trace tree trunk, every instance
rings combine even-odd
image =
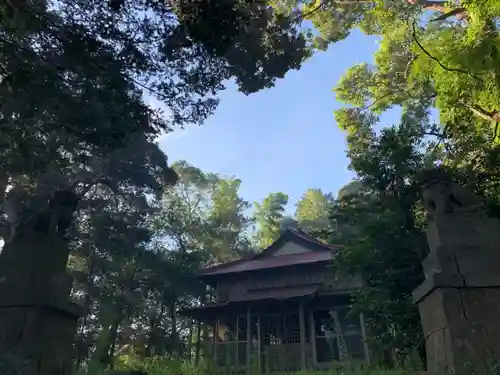
[[[176,303],[175,301],[169,306],[171,318],[171,339],[173,348],[175,353],[180,356],[181,355],[180,351],[180,347],[178,338],[177,329],[177,318],[176,307]]]
[[[202,335],[201,342],[203,343],[202,345],[202,349],[203,353],[202,354],[204,358],[208,358],[210,353],[208,352],[209,348],[209,341],[210,343],[209,334],[209,325],[207,324],[203,324],[202,327]]]
[[[156,302],[156,311],[160,312],[156,313],[151,317],[149,327],[149,336],[147,342],[145,353],[147,357],[151,356],[158,353],[158,347],[154,347],[158,345],[155,343],[155,335],[157,334],[158,326],[159,322],[162,320],[165,308],[160,299],[158,298]]]
[[[188,338],[187,347],[188,363],[191,363],[192,361],[192,347],[193,341],[192,343],[193,337],[193,323],[192,319],[189,319],[188,328]]]
[[[110,336],[107,356],[108,364],[109,368],[112,369],[114,364],[114,354],[115,354],[118,335],[118,330],[122,320],[122,307],[116,313],[115,318],[111,327],[110,332]]]
[[[199,365],[201,346],[201,323],[199,320],[197,323],[196,333],[197,333],[196,339],[195,356],[195,366],[197,366]]]
[[[109,348],[109,340],[110,324],[106,321],[109,319],[103,318],[102,328],[97,337],[94,351],[89,362],[87,371],[92,374],[95,373],[99,373],[103,371],[103,367],[105,366],[107,351]]]
[[[89,365],[89,373],[97,373],[101,372],[106,368],[111,367],[117,339],[117,332],[122,319],[123,314],[117,305],[116,307],[114,315],[102,317],[102,328],[98,336],[96,344],[96,348]]]
[[[382,352],[382,363],[383,367],[390,369],[393,369],[394,367],[394,361],[392,349],[384,349]]]
[[[83,304],[84,314],[79,325],[78,334],[85,338],[85,328],[87,324],[87,320],[89,316],[92,303],[92,298],[91,294],[93,278],[95,269],[94,253],[94,249],[92,249],[89,258],[89,271],[88,276],[86,282],[86,293]],[[77,347],[77,353],[76,370],[79,370],[81,366],[83,360],[88,354],[87,349],[84,353],[84,348],[81,342]]]

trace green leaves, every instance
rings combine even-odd
[[[199,251],[203,253],[205,261],[211,263],[218,263],[235,259],[242,252],[249,251],[249,244],[244,234],[251,223],[245,212],[250,205],[238,195],[241,181],[235,178],[224,178],[214,174],[206,173],[184,161],[172,164],[179,177],[179,182],[167,191],[162,201],[163,213],[156,219],[155,228],[158,237],[165,241],[169,250],[187,252]]]
[[[408,102],[403,109],[400,124],[384,127],[378,132],[373,131],[379,119],[370,109],[348,108],[339,110],[336,114],[338,125],[346,131],[351,169],[357,173],[359,179],[341,190],[331,212],[331,219],[335,229],[331,234],[330,242],[345,244],[344,248],[333,261],[336,275],[360,274],[366,284],[355,297],[355,310],[364,312],[375,346],[379,350],[395,349],[404,356],[420,345],[422,338],[418,323],[418,313],[411,300],[411,293],[423,279],[420,263],[428,250],[421,226],[418,187],[414,184],[416,176],[420,170],[438,161],[443,156],[439,153],[438,142],[427,137],[436,130],[428,120],[428,114],[418,102]]]
[[[337,226],[331,241],[344,243],[346,247],[335,260],[336,273],[360,273],[367,284],[355,298],[355,307],[364,313],[377,347],[383,350],[396,348],[404,355],[412,347],[419,346],[422,339],[418,324],[418,315],[409,295],[422,279],[420,264],[427,251],[422,229],[426,218],[420,206],[414,181],[419,170],[441,163],[453,166],[455,176],[471,189],[480,191],[496,202],[498,198],[496,168],[485,161],[495,154],[499,108],[498,30],[493,21],[498,14],[474,1],[461,1],[466,10],[467,21],[458,22],[450,20],[430,23],[422,21],[421,8],[390,2],[387,9],[364,7],[359,24],[363,31],[381,36],[380,49],[375,55],[374,63],[357,65],[348,70],[335,88],[336,96],[347,105],[335,113],[336,122],[346,133],[351,169],[356,172],[360,180],[353,189],[343,188],[332,211],[332,220]],[[397,108],[403,110],[399,125],[380,123],[381,114]],[[438,111],[439,119],[431,115],[430,109]]]
[[[288,195],[281,192],[269,194],[261,203],[256,202],[254,203],[255,209],[254,215],[256,220],[257,227],[257,231],[255,235],[255,240],[259,249],[263,249],[271,245],[279,236],[281,232],[281,221],[284,216],[285,207],[288,202]]]
[[[0,170],[1,187],[10,179],[27,179],[31,188],[39,184],[39,174],[57,176],[58,182],[85,193],[96,184],[120,194],[125,188],[137,198],[137,188],[143,193],[159,195],[163,185],[175,181],[175,176],[167,166],[166,159],[151,141],[161,133],[186,124],[201,123],[213,112],[217,104],[217,95],[226,80],[235,77],[243,92],[250,93],[270,86],[290,69],[297,69],[309,54],[304,38],[291,19],[248,1],[197,2],[192,7],[169,2],[130,1],[116,7],[104,0],[39,1],[15,4],[10,2],[0,5],[1,19],[2,56],[0,60],[0,133],[0,155],[4,161]],[[150,104],[160,102],[167,115]],[[142,97],[144,92],[156,100],[145,102]],[[141,152],[133,157],[127,151],[138,148]],[[117,154],[126,155],[127,162],[120,163]],[[1,202],[7,197],[3,189],[0,193]],[[11,217],[8,222],[15,222],[18,218]]]
[[[320,189],[313,189],[311,188],[306,191],[300,200],[296,203],[295,219],[299,228],[312,235],[327,232],[331,229],[331,224],[329,220],[329,215],[333,202],[333,198],[330,194],[326,194]]]

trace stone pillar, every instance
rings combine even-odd
[[[483,201],[449,180],[438,169],[428,174],[423,181],[423,202],[428,214],[427,240],[431,251],[423,263],[425,280],[413,293],[414,300],[418,305],[426,343],[428,371],[437,374],[452,372],[459,374],[470,374],[472,369],[477,373],[485,371],[500,360],[500,253],[498,247],[500,243],[500,224],[497,219],[488,217]]]
[[[65,241],[36,231],[27,231],[17,236],[5,245],[0,256],[0,357],[9,358],[8,366],[24,375],[64,375],[72,373],[73,341],[78,319],[83,314],[83,307],[68,300],[73,279],[64,273],[69,250]]]

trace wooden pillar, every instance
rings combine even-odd
[[[360,313],[360,321],[361,333],[363,342],[365,358],[368,363],[370,363],[370,352],[368,346],[367,340],[366,329],[364,319],[364,317],[362,313]]]
[[[212,347],[213,355],[213,360],[214,366],[217,366],[217,350],[219,335],[219,323],[218,318],[215,318],[213,330],[213,349]]]
[[[262,328],[261,327],[261,317],[259,313],[257,316],[257,326],[258,324],[257,331],[257,356],[258,356],[257,360],[259,368],[258,373],[262,373],[262,351],[261,332]]]
[[[311,352],[311,363],[313,368],[316,368],[317,364],[317,356],[316,341],[315,337],[316,335],[315,330],[315,326],[313,310],[311,308],[309,311],[310,338]]]
[[[300,337],[301,359],[301,369],[304,370],[306,369],[306,349],[305,351],[306,343],[305,328],[304,309],[304,305],[303,301],[300,301],[299,308],[299,317],[300,333]]]
[[[251,313],[251,309],[250,304],[247,308],[246,325],[246,339],[247,343],[246,348],[246,360],[247,372],[250,373],[251,371],[251,356],[252,334],[251,336],[252,331],[251,318],[252,320]]]
[[[333,310],[332,312],[332,316],[334,321],[334,325],[337,339],[337,343],[339,352],[339,361],[342,362],[348,360],[349,360],[349,355],[343,331],[338,312],[337,310]]]

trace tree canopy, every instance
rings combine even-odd
[[[304,37],[287,19],[268,8],[246,1],[196,2],[195,7],[175,2],[137,1],[36,1],[6,2],[0,6],[2,55],[0,66],[1,82],[0,86],[2,121],[1,156],[4,161],[0,171],[0,203],[5,200],[9,207],[4,208],[4,227],[11,231],[24,207],[19,207],[20,198],[34,195],[43,200],[52,187],[72,190],[82,197],[97,184],[118,193],[119,184],[126,183],[151,190],[175,181],[174,173],[168,167],[166,158],[153,141],[159,134],[187,124],[201,123],[217,106],[217,93],[224,89],[226,80],[235,79],[241,91],[251,93],[270,86],[290,69],[296,69],[309,54]],[[110,153],[122,156],[129,148],[139,148],[143,157],[122,165],[119,175],[111,176],[116,169],[107,160]],[[164,112],[151,105],[148,96],[164,104]]]
[[[127,356],[145,358],[174,354],[180,357],[196,352],[200,356],[205,328],[177,315],[178,307],[195,306],[213,299],[213,290],[199,283],[194,275],[200,267],[247,257],[269,246],[287,228],[301,229],[325,242],[345,245],[333,263],[332,277],[355,273],[361,275],[366,284],[354,297],[354,311],[363,312],[376,350],[392,361],[405,358],[422,345],[417,312],[409,295],[423,279],[420,265],[428,250],[424,235],[425,215],[419,201],[418,175],[428,167],[445,166],[456,181],[487,198],[492,215],[499,216],[500,178],[499,134],[500,108],[499,0],[424,1],[408,0],[269,1],[231,0],[187,2],[147,0],[25,0],[0,3],[0,236],[5,243],[0,260],[0,274],[12,273],[27,263],[15,242],[40,212],[52,209],[56,193],[71,193],[70,221],[61,229],[67,248],[68,270],[75,278],[73,294],[86,307],[77,334],[78,368],[92,370],[118,365]],[[355,28],[380,40],[373,61],[352,66],[334,86],[336,96],[343,104],[333,119],[346,135],[348,160],[357,178],[335,193],[310,186],[293,207],[286,192],[272,192],[260,202],[248,202],[240,195],[241,179],[201,170],[185,161],[170,163],[155,141],[159,135],[190,124],[200,124],[213,113],[226,83],[232,80],[245,95],[268,88],[315,53],[347,38]],[[395,109],[401,114],[398,123],[382,123],[384,113]]]

